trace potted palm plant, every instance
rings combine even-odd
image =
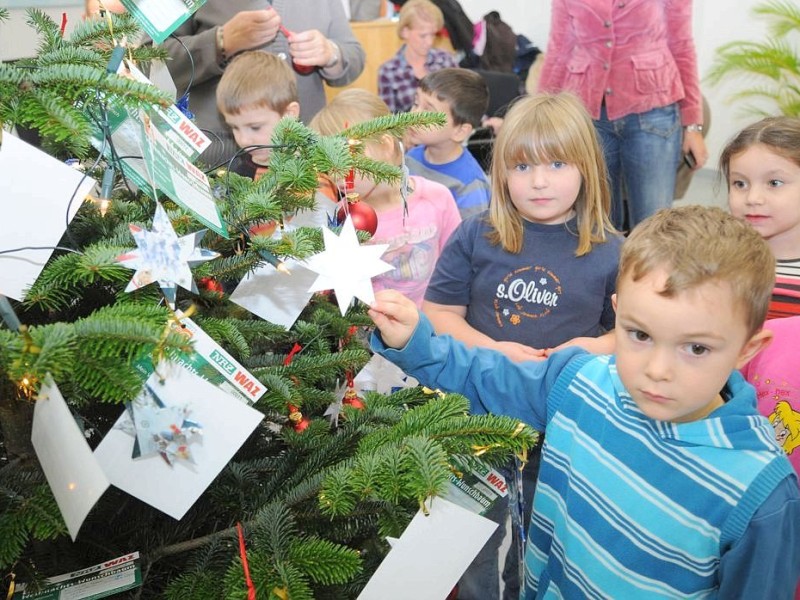
[[[766,19],[768,23],[768,38],[764,41],[732,41],[717,49],[714,63],[705,80],[714,85],[730,78],[737,78],[748,84],[728,97],[730,102],[743,101],[742,109],[745,114],[765,115],[778,113],[790,116],[800,116],[800,58],[798,54],[797,41],[800,34],[800,5],[791,0],[769,0],[752,8],[754,17]]]

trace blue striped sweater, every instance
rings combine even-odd
[[[713,598],[718,594],[720,557],[741,537],[755,513],[781,482],[793,476],[791,467],[775,441],[770,423],[756,412],[753,391],[736,372],[728,381],[728,402],[703,420],[681,424],[650,420],[637,407],[618,379],[613,356],[595,357],[576,350],[559,353],[547,361],[515,365],[497,353],[480,349],[470,350],[447,336],[435,336],[424,315],[414,335],[402,352],[385,348],[378,337],[373,337],[373,348],[428,386],[465,394],[470,400],[473,411],[514,415],[546,433],[526,553],[526,579],[522,598]]]

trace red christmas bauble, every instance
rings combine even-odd
[[[300,421],[293,423],[293,427],[296,432],[301,433],[309,426],[311,422],[308,418],[302,417]]]
[[[305,430],[309,426],[311,421],[307,418],[303,416],[299,409],[292,404],[288,404],[289,413],[288,418],[294,430],[299,433]]]
[[[224,293],[223,287],[218,281],[211,277],[203,277],[198,280],[199,287],[207,291],[221,295]]]
[[[348,405],[360,410],[364,408],[365,406],[362,399],[358,396],[355,390],[351,389],[345,393],[342,401],[343,405]]]
[[[292,65],[294,69],[298,74],[305,75],[309,74],[315,71],[316,67],[312,65],[301,65],[293,61]]]
[[[250,235],[254,235],[271,236],[275,231],[277,227],[276,221],[267,221],[253,226],[249,227],[249,231]]]
[[[367,203],[357,200],[353,201],[348,198],[346,207],[342,202],[337,211],[337,221],[343,224],[348,213],[351,217],[354,226],[357,230],[364,231],[372,235],[374,235],[378,225],[378,219],[375,210]]]

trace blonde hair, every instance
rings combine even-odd
[[[413,28],[413,26],[422,21],[434,24],[437,32],[444,27],[444,19],[443,14],[439,7],[429,0],[408,0],[402,7],[399,13],[397,31],[400,36],[404,28]]]
[[[290,66],[282,59],[274,54],[257,50],[242,53],[234,58],[226,68],[217,87],[216,94],[218,110],[224,115],[238,115],[244,108],[266,108],[283,116],[290,103],[299,101],[295,76]]]
[[[769,247],[754,228],[719,208],[695,205],[661,210],[636,226],[623,244],[617,282],[617,290],[625,278],[637,281],[656,269],[665,268],[670,272],[661,295],[670,297],[708,282],[726,283],[730,286],[734,303],[743,309],[750,336],[763,326],[774,284],[775,274],[775,260]]]
[[[489,212],[489,218],[492,228],[489,238],[492,243],[499,244],[508,252],[520,253],[523,241],[523,219],[511,200],[508,184],[508,171],[519,163],[541,164],[559,160],[574,165],[579,171],[582,181],[574,206],[577,215],[578,237],[576,256],[582,256],[591,251],[593,243],[606,242],[607,235],[615,232],[609,218],[610,196],[605,163],[591,118],[577,97],[568,93],[540,94],[520,98],[509,110],[495,142],[491,169],[492,195]]]
[[[390,110],[383,100],[376,94],[359,88],[350,88],[339,93],[324,107],[315,115],[309,124],[310,128],[325,136],[336,135],[353,125],[391,114]],[[399,162],[401,151],[399,141],[393,138],[395,148],[393,157]]]

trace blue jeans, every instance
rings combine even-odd
[[[638,114],[631,114],[613,121],[607,118],[606,107],[602,105],[600,118],[594,122],[607,164],[612,197],[611,219],[616,228],[622,230],[631,229],[637,224],[660,209],[671,206],[674,198],[676,174],[679,163],[682,143],[682,128],[677,104],[673,104]],[[626,228],[625,209],[627,203],[628,219]]]

